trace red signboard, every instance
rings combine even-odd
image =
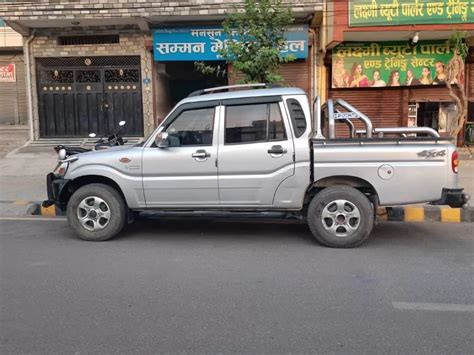
[[[15,64],[8,64],[6,65],[0,65],[0,82],[16,82]]]

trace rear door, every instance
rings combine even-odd
[[[218,154],[218,166],[219,198],[221,206],[272,206],[275,192],[282,181],[294,174],[294,148],[284,108],[280,97],[269,97],[267,98],[256,98],[253,103],[249,103],[249,99],[223,101],[223,116],[220,124]]]

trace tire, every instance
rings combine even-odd
[[[373,229],[374,221],[374,215],[372,205],[366,196],[357,189],[347,186],[336,186],[325,188],[314,196],[308,208],[307,220],[312,233],[318,242],[325,246],[337,248],[352,248],[361,245],[368,237]]]
[[[89,184],[78,189],[71,197],[67,206],[67,217],[69,224],[78,238],[87,241],[105,241],[110,239],[117,235],[123,228],[126,222],[127,208],[124,200],[117,190],[105,184]]]

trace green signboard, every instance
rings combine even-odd
[[[398,86],[433,85],[444,85],[446,77],[446,65],[454,55],[452,49],[446,42],[438,41],[421,41],[415,46],[410,46],[405,42],[357,43],[349,43],[336,46],[332,51],[332,88],[352,88]],[[459,73],[457,80],[464,81],[463,73]]]
[[[1,18],[0,21],[0,27],[5,27],[5,23]]]
[[[435,1],[427,0],[349,0],[349,26],[353,27],[360,26],[379,26],[402,25],[427,24],[467,24],[474,23],[474,0],[439,0]]]

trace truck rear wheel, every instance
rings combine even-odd
[[[124,227],[126,220],[126,205],[121,195],[113,188],[104,184],[89,184],[78,189],[71,197],[67,206],[67,218],[71,227],[80,239],[88,241],[104,241],[110,239],[119,233]]]
[[[372,230],[374,222],[374,216],[371,203],[366,196],[357,189],[347,186],[335,186],[326,188],[314,196],[309,206],[307,216],[308,224],[313,235],[320,243],[328,247],[345,248],[351,248],[361,245],[368,237]]]

